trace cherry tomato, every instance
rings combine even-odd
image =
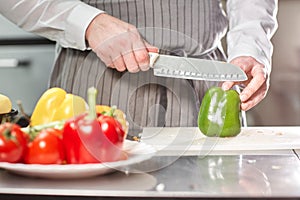
[[[16,124],[10,123],[5,123],[0,125],[0,162],[9,162],[13,163],[20,162],[22,161],[26,150],[28,138],[26,134],[22,131],[20,126]]]
[[[28,149],[25,156],[25,163],[28,164],[63,164],[65,159],[64,153],[64,149],[62,139],[62,130],[60,130],[52,128],[46,128],[48,129],[43,129],[34,139],[33,141],[28,144]]]

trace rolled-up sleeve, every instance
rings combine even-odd
[[[229,30],[227,35],[228,55],[228,61],[240,56],[252,56],[258,61],[266,66],[270,73],[271,67],[271,59],[273,52],[273,46],[271,42],[271,39],[275,32],[278,26],[276,17],[278,8],[278,0],[227,0],[227,12],[229,20]]]
[[[10,1],[1,0],[0,10],[1,14],[20,27],[29,32],[31,32],[57,42],[64,47],[73,48],[83,50],[87,49],[85,38],[85,33],[88,26],[93,19],[98,15],[105,12],[77,0],[8,0]]]

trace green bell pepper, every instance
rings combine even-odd
[[[219,87],[213,87],[208,89],[202,101],[199,112],[198,119],[198,126],[202,133],[207,136],[212,137],[216,136],[221,137],[230,137],[235,136],[239,134],[241,130],[240,109],[240,100],[239,95],[236,90],[231,90],[225,91]]]

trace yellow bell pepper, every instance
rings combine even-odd
[[[65,120],[82,113],[86,112],[88,108],[86,102],[82,97],[75,95],[71,94],[67,94],[66,91],[60,88],[55,87],[47,90],[40,98],[36,105],[31,117],[31,123],[30,121],[31,126],[41,125],[42,124],[46,124],[54,121]]]

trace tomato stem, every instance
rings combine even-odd
[[[12,140],[13,142],[17,144],[17,142],[18,142],[16,137],[13,135],[12,134],[12,128],[13,124],[10,125],[5,129],[3,133],[4,137],[8,140]]]
[[[39,125],[34,126],[30,126],[23,128],[21,128],[22,131],[26,133],[34,132],[38,132],[46,128],[51,128],[62,129],[64,125],[65,121],[63,120],[59,121],[55,121],[50,123]]]

